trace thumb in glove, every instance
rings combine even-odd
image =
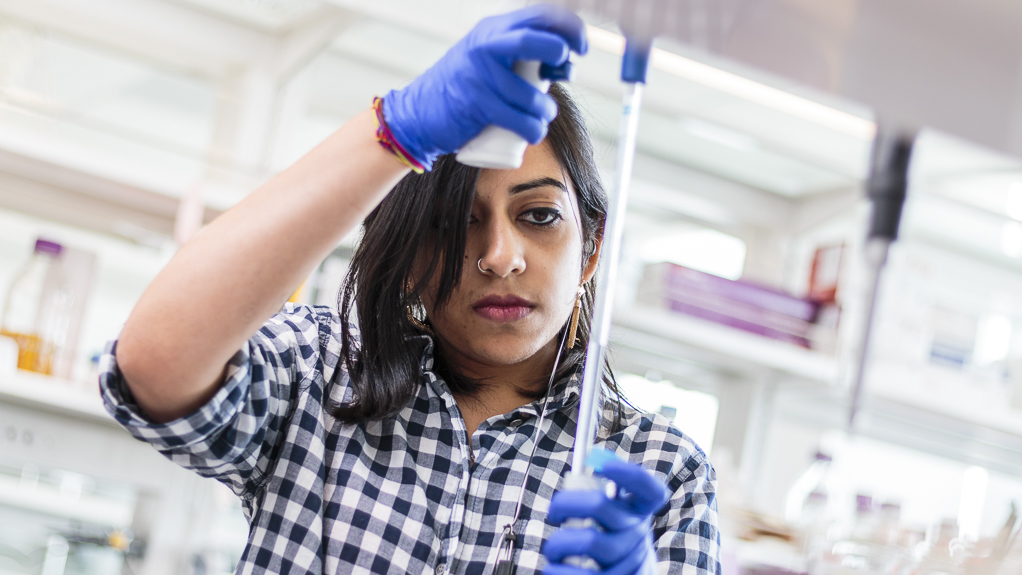
[[[565,563],[568,557],[587,556],[599,563],[603,573],[611,575],[637,575],[655,571],[656,557],[652,542],[651,518],[668,500],[669,494],[663,482],[643,467],[611,457],[594,467],[594,472],[613,481],[617,487],[615,497],[609,497],[602,490],[561,491],[553,497],[549,514],[550,521],[557,524],[573,518],[592,519],[597,526],[582,528],[561,527],[546,542],[542,550],[549,562],[544,571],[544,575],[591,575],[591,570]]]

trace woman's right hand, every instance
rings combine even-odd
[[[454,152],[489,125],[494,124],[515,132],[534,145],[545,137],[548,123],[557,115],[556,105],[551,97],[538,90],[513,72],[514,63],[519,60],[537,60],[553,65],[560,65],[569,57],[569,49],[584,54],[587,50],[584,24],[578,16],[564,8],[552,5],[536,5],[513,12],[484,19],[434,65],[405,88],[389,92],[384,99],[383,109],[386,122],[396,140],[428,170],[437,156]]]

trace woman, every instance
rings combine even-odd
[[[596,491],[558,492],[569,469],[582,364],[605,203],[578,110],[559,88],[545,96],[512,74],[511,65],[521,58],[561,64],[571,50],[585,52],[584,26],[573,13],[548,6],[538,6],[484,20],[422,77],[358,116],[303,158],[208,226],[180,251],[148,288],[106,356],[100,385],[109,411],[138,438],[150,442],[173,461],[228,484],[242,499],[252,527],[239,573],[492,573],[500,544],[511,543],[518,574],[582,572],[569,557],[587,556],[609,574],[637,573],[659,561],[671,572],[717,573],[717,534],[712,469],[699,448],[659,416],[644,415],[621,403],[608,378],[598,444],[628,461],[608,461],[599,470],[623,490],[619,498]],[[294,287],[361,221],[365,229],[336,313],[327,308],[282,305]],[[519,170],[481,171],[461,166],[449,155],[490,123],[518,132],[532,143]],[[594,519],[602,528],[557,528],[571,517]],[[585,312],[578,328],[569,320],[578,301]]]

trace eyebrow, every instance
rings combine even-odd
[[[556,179],[549,177],[543,177],[514,185],[509,190],[509,195],[514,195],[533,189],[548,186],[558,188],[567,193],[567,189],[564,183]]]

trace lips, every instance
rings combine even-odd
[[[518,320],[529,314],[535,306],[532,302],[516,296],[511,295],[503,296],[492,295],[482,298],[473,304],[474,311],[481,316],[492,321],[501,322],[509,322]]]

